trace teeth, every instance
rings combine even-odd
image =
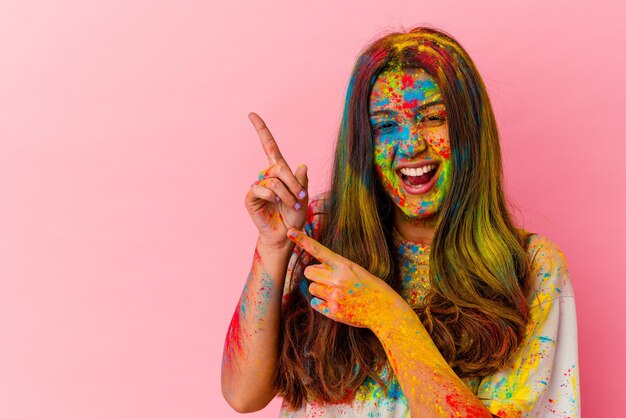
[[[432,170],[435,166],[432,164],[417,168],[404,168],[400,169],[401,173],[407,176],[421,176],[426,173]]]

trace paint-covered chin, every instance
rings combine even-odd
[[[408,193],[404,188],[397,172],[389,167],[376,166],[376,172],[384,190],[394,203],[407,217],[424,219],[432,217],[438,213],[449,191],[450,185],[451,162],[444,160],[439,166],[437,170],[434,186],[426,193],[417,195]]]

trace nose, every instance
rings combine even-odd
[[[405,158],[409,159],[418,155],[426,150],[427,144],[422,132],[420,132],[416,124],[412,124],[404,127],[405,132],[400,141],[398,152],[402,154]]]

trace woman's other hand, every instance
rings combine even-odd
[[[406,309],[411,309],[405,300],[383,280],[375,276],[364,268],[334,252],[300,231],[289,229],[288,237],[304,250],[322,263],[304,268],[304,276],[312,282],[309,287],[309,292],[314,296],[310,305],[317,311],[334,320],[351,326],[368,328],[375,332],[382,327],[388,327],[394,323],[398,315]]]
[[[257,181],[252,184],[245,198],[246,207],[259,233],[260,242],[267,247],[276,248],[283,248],[290,245],[286,233],[289,228],[301,230],[306,220],[308,201],[308,186],[307,167],[303,164],[297,167],[294,174],[282,155],[275,140],[263,120],[255,113],[250,113],[249,118],[257,132],[262,146],[270,164],[266,169],[262,170]]]

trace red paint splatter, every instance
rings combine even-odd
[[[462,411],[466,414],[464,416],[468,418],[481,418],[485,417],[490,418],[492,417],[491,413],[485,411],[485,409],[477,406],[473,406],[467,405],[466,400],[457,394],[447,394],[446,397],[446,403],[456,412]],[[451,417],[457,416],[454,412]]]
[[[226,338],[223,357],[225,364],[225,366],[232,367],[234,357],[243,353],[241,336],[242,332],[240,320],[240,306],[238,305],[233,315]]]
[[[414,87],[414,78],[411,76],[407,74],[405,74],[402,78],[402,89],[405,89],[409,87]]]

